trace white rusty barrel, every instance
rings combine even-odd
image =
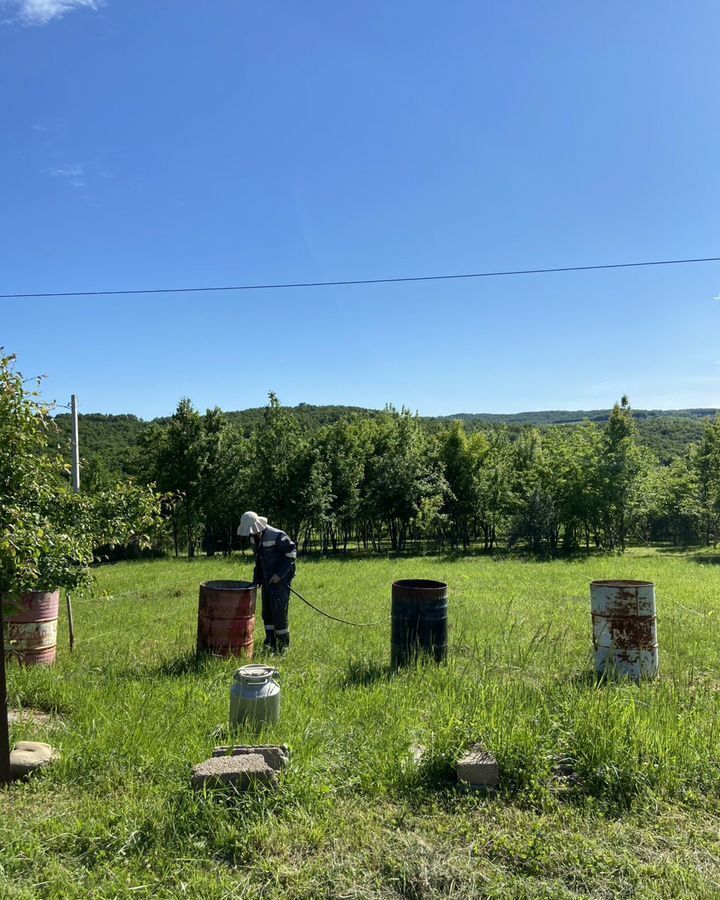
[[[37,591],[24,593],[17,599],[5,598],[4,603],[5,633],[5,648],[6,658],[17,661],[24,665],[53,665],[56,657],[57,631],[59,607],[59,591],[47,592]]]
[[[591,582],[591,603],[596,672],[599,676],[606,672],[635,680],[656,677],[659,663],[656,623],[655,585],[651,582],[626,580]]]

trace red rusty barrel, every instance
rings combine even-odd
[[[57,631],[60,591],[50,592],[39,591],[23,593],[19,598],[4,598],[3,603],[3,615],[5,626],[5,655],[8,660],[14,660],[26,666],[37,665],[53,665],[56,657]]]
[[[256,600],[256,589],[253,584],[241,581],[209,581],[201,584],[199,594],[197,645],[198,653],[209,653],[219,656],[234,656],[243,654],[250,660],[253,655]]]

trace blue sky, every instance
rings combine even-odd
[[[720,101],[717,62],[720,10],[717,0],[605,2],[355,2],[251,3],[177,0],[0,0],[0,293],[135,288],[382,277],[720,255]],[[637,408],[720,405],[720,263],[678,267],[386,286],[137,297],[0,300],[0,344],[17,355],[24,375],[46,374],[45,394],[64,403],[75,391],[84,411],[168,415],[182,396],[230,410],[261,405],[272,388],[284,403],[403,404],[424,413],[606,407],[626,391]]]

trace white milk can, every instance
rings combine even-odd
[[[265,724],[278,722],[280,710],[280,687],[274,679],[280,674],[277,670],[269,666],[252,664],[241,667],[235,673],[230,692],[230,725],[235,726],[246,723],[255,724],[258,728]]]

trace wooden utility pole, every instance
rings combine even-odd
[[[10,782],[10,747],[5,664],[4,623],[2,604],[2,587],[0,583],[0,786]]]
[[[79,441],[77,402],[77,397],[74,393],[71,397],[71,409],[72,431],[71,443],[72,459],[72,484],[74,492],[79,494],[80,486]],[[68,621],[70,652],[74,650],[75,637],[74,632],[74,625],[71,594],[66,590],[66,601]]]

